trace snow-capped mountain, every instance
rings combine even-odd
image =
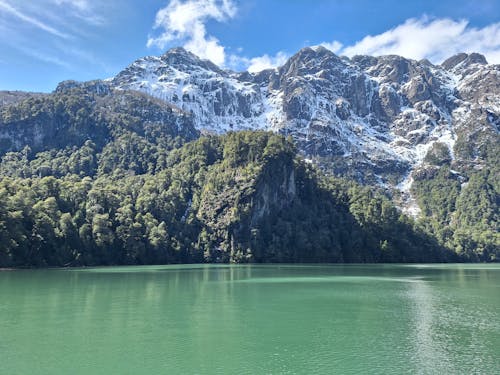
[[[500,65],[488,65],[484,56],[477,54],[460,54],[450,58],[440,65],[433,65],[428,60],[416,61],[397,56],[356,56],[351,59],[337,56],[323,47],[303,48],[281,67],[254,74],[227,71],[180,48],[173,49],[159,57],[146,57],[136,61],[108,82],[117,89],[139,90],[173,104],[192,115],[196,127],[203,131],[221,133],[232,130],[253,129],[270,130],[293,136],[306,157],[320,160],[338,174],[347,174],[363,181],[390,185],[407,192],[412,180],[411,172],[421,165],[437,143],[447,150],[451,159],[456,157],[455,142],[467,142],[468,137],[477,132],[492,132],[497,135],[500,122]]]
[[[426,60],[416,61],[397,56],[356,56],[351,59],[337,56],[322,46],[301,49],[281,67],[252,74],[225,70],[180,48],[175,48],[158,57],[147,57],[137,60],[113,78],[81,83],[70,81],[62,82],[53,95],[0,91],[0,110],[5,107],[4,125],[0,132],[0,148],[3,152],[20,151],[26,145],[39,152],[58,142],[75,144],[95,133],[98,126],[108,129],[107,120],[124,110],[135,117],[141,134],[155,128],[149,136],[156,137],[175,126],[172,135],[186,134],[190,140],[199,133],[221,133],[246,129],[275,131],[293,137],[305,158],[319,165],[325,172],[356,179],[361,182],[386,188],[406,211],[418,215],[417,205],[409,192],[413,182],[433,178],[442,165],[446,165],[456,180],[465,185],[469,172],[497,164],[500,121],[500,65],[489,65],[483,55],[462,53],[452,57],[438,66]],[[67,124],[57,116],[58,95],[68,91],[82,98],[88,107],[83,113],[95,113],[91,120],[79,125]],[[18,102],[23,106],[54,107],[52,111],[25,119],[13,104]],[[68,137],[60,139],[63,133],[68,131]]]

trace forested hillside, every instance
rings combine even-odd
[[[494,229],[498,222],[498,180],[490,169],[484,169],[471,176],[466,186],[454,179],[449,167],[437,165],[423,173],[415,188],[424,212],[423,219],[416,222],[401,213],[386,194],[376,189],[324,173],[302,158],[291,139],[273,133],[253,131],[230,132],[222,136],[200,136],[193,126],[189,114],[143,94],[125,91],[111,92],[93,82],[84,87],[67,83],[51,95],[30,98],[0,109],[0,203],[0,267],[174,263],[185,262],[421,262],[499,259],[498,236]]]
[[[176,262],[333,262],[440,261],[451,259],[444,249],[397,211],[387,199],[355,184],[340,180],[319,177],[315,171],[297,157],[293,144],[280,136],[262,132],[239,132],[220,137],[203,137],[169,153],[164,163],[158,162],[159,155],[145,155],[155,167],[155,173],[136,174],[133,169],[123,169],[124,162],[134,155],[133,147],[118,154],[101,153],[91,175],[86,175],[88,165],[61,153],[60,161],[49,176],[4,177],[0,184],[1,199],[4,204],[0,213],[1,262],[2,266],[21,266],[171,263]],[[51,159],[47,153],[41,153],[24,167],[24,174]],[[86,143],[79,151],[91,155],[91,147]],[[113,165],[114,172],[108,174],[103,165]]]

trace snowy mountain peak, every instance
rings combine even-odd
[[[487,65],[488,63],[484,55],[477,53],[465,54],[467,53],[459,53],[445,60],[441,65],[445,70],[451,70],[459,66],[463,68],[467,67],[473,64]]]
[[[329,50],[321,46],[314,47],[306,47],[302,49],[290,58],[279,70],[281,74],[293,74],[297,75],[306,74],[313,74],[321,70],[334,68],[338,66],[344,67],[346,64],[339,57]]]
[[[483,55],[472,53],[453,56],[441,65],[434,65],[425,60],[417,61],[393,55],[376,57],[368,56],[340,57],[323,47],[305,47],[295,54],[282,67],[253,74],[247,72],[237,73],[224,70],[181,48],[173,48],[160,57],[146,57],[135,62],[109,82],[117,89],[127,89],[143,91],[172,104],[191,114],[198,129],[210,132],[221,133],[232,130],[251,129],[270,130],[293,136],[304,154],[309,158],[320,160],[322,164],[337,174],[348,175],[362,181],[397,187],[405,192],[409,189],[413,171],[426,164],[427,156],[438,149],[451,158],[461,158],[455,146],[469,131],[472,121],[480,121],[485,128],[498,134],[497,120],[500,116],[500,66],[488,65]],[[488,115],[478,116],[482,108]]]
[[[223,74],[223,71],[217,66],[208,60],[201,59],[197,56],[181,47],[177,47],[169,50],[164,53],[160,58],[162,62],[168,65],[176,67],[181,70],[186,70],[196,66],[207,70],[211,70],[218,73]]]

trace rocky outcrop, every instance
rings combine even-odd
[[[483,55],[476,53],[467,54],[465,53],[460,53],[445,60],[441,65],[444,69],[449,70],[453,69],[460,65],[462,68],[467,67],[473,64],[487,65],[487,60]]]
[[[199,134],[193,125],[191,116],[172,105],[139,92],[120,90],[116,91],[107,83],[100,81],[82,83],[67,81],[60,84],[53,94],[30,97],[7,107],[0,111],[0,156],[10,151],[19,151],[28,146],[34,153],[52,149],[62,149],[69,146],[82,146],[87,139],[93,141],[99,148],[105,145],[118,130],[133,132],[146,137],[159,139],[167,136],[173,139],[178,136],[186,140],[196,139]]]
[[[456,126],[462,119],[461,111],[467,111],[469,101],[498,92],[498,67],[488,65],[483,56],[476,54],[461,54],[447,60],[440,66],[432,65],[428,60],[416,61],[397,56],[340,58],[323,47],[303,48],[281,67],[254,74],[225,71],[180,48],[174,49],[159,57],[149,57],[136,61],[110,82],[115,88],[140,90],[172,103],[192,114],[197,128],[216,133],[244,129],[266,129],[293,136],[303,153],[310,158],[345,159],[332,168],[339,173],[348,173],[348,169],[355,169],[361,180],[386,183],[397,174],[402,178],[423,161],[427,150],[437,141],[447,144],[452,152],[457,137]]]
[[[498,138],[500,111],[500,66],[488,64],[484,56],[475,53],[455,55],[439,65],[434,65],[427,60],[416,61],[393,55],[376,57],[368,56],[340,57],[322,47],[309,47],[301,50],[280,67],[252,74],[225,70],[180,48],[175,48],[158,57],[147,57],[137,60],[112,79],[84,83],[62,82],[56,90],[57,95],[77,88],[99,98],[120,97],[120,92],[140,91],[159,99],[176,119],[156,116],[143,108],[139,116],[154,117],[156,121],[173,121],[181,129],[188,129],[187,122],[203,133],[222,133],[247,129],[275,131],[293,137],[304,157],[320,164],[325,169],[335,174],[353,177],[361,182],[399,189],[409,189],[412,171],[426,163],[426,155],[433,152],[435,144],[448,149],[450,164],[460,166],[481,164],[484,145]],[[27,128],[21,122],[13,133],[8,126],[0,130],[0,142],[10,143],[10,149],[15,149],[28,139],[34,139],[42,134],[34,119]]]

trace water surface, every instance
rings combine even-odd
[[[233,266],[200,265],[190,266],[117,267],[84,269],[0,271],[0,374],[270,374],[381,374],[400,373],[445,374],[500,373],[500,265],[251,265]]]

